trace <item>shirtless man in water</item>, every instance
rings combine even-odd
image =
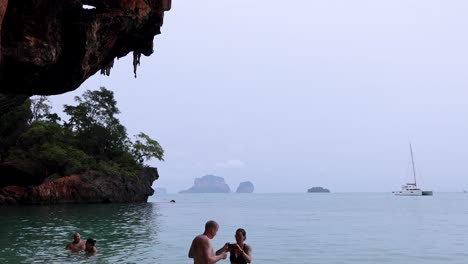
[[[193,239],[188,255],[188,257],[194,259],[194,264],[213,264],[219,261],[219,260],[226,259],[227,255],[226,250],[218,250],[218,255],[215,254],[213,247],[210,240],[215,236],[219,228],[219,226],[215,221],[211,220],[205,224],[205,229],[204,233],[197,236]]]
[[[67,249],[68,249],[74,252],[76,252],[83,251],[85,248],[85,241],[80,239],[82,238],[81,237],[79,233],[75,233],[73,237],[75,239],[64,248]]]

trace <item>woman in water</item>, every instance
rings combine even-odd
[[[245,243],[244,243],[246,239],[246,232],[244,229],[240,228],[238,229],[237,229],[235,234],[236,244],[229,244],[228,249],[230,253],[230,260],[231,264],[242,264],[251,263],[252,259],[252,250],[251,246],[250,246]]]
[[[88,253],[96,253],[97,251],[97,250],[95,246],[96,240],[94,240],[91,238],[90,238],[86,240],[85,248],[85,252]]]

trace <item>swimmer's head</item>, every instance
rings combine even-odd
[[[79,242],[81,239],[81,237],[79,233],[75,233],[73,237],[75,242]]]
[[[92,239],[93,238],[88,238],[86,241],[86,246],[88,246],[88,245],[92,247],[95,246],[96,240]]]

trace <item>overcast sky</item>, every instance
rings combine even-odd
[[[468,0],[398,0],[298,0],[294,1],[264,0],[172,0],[172,11],[166,12],[161,34],[155,38],[155,54],[142,58],[137,79],[133,78],[131,55],[116,62],[110,77],[95,75],[73,93],[51,97],[56,111],[60,111],[63,103],[71,104],[73,96],[103,86],[114,91],[121,112],[120,119],[131,136],[141,131],[158,140],[165,150],[165,162],[150,162],[159,168],[160,178],[153,187],[166,187],[169,192],[177,192],[193,185],[194,178],[209,174],[223,176],[234,192],[240,181],[252,180],[257,192],[304,192],[312,186],[324,186],[335,192],[388,192],[399,189],[401,184],[411,181],[409,143],[412,141],[419,183],[435,191],[460,191],[468,187]]]

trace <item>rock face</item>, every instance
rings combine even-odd
[[[309,191],[306,192],[311,193],[329,193],[330,191],[331,190],[321,187],[313,187],[307,190]]]
[[[5,14],[8,3],[8,0],[0,0],[0,64],[1,62],[1,38],[2,24]]]
[[[170,10],[172,0],[24,0],[18,1],[0,0],[0,94],[27,95],[46,95],[59,94],[74,90],[87,79],[99,71],[108,75],[115,58],[122,57],[133,51],[134,57],[133,63],[135,71],[139,62],[141,54],[148,56],[153,53],[153,39],[155,35],[160,34],[164,12]],[[94,9],[84,9],[83,4],[94,6]],[[0,96],[0,107],[5,103]]]
[[[253,193],[254,189],[254,186],[252,182],[248,181],[244,182],[241,182],[238,187],[236,191],[236,193]]]
[[[0,189],[0,204],[48,204],[71,203],[107,203],[130,202],[146,202],[148,197],[155,192],[151,187],[152,184],[159,176],[156,168],[145,168],[139,176],[135,177],[108,175],[101,175],[94,173],[87,175],[74,175],[62,177],[34,186],[20,187],[22,186],[7,186]]]
[[[207,175],[200,178],[196,178],[194,182],[194,186],[193,186],[189,189],[188,190],[180,191],[180,193],[227,193],[231,192],[229,187],[225,182],[224,178],[217,176],[211,175]]]
[[[103,74],[109,75],[114,60],[133,52],[133,63],[135,76],[141,55],[150,56],[153,52],[153,40],[155,35],[159,34],[163,21],[164,12],[170,10],[172,0],[22,0],[18,1],[0,0],[0,115],[9,109],[22,104],[30,95],[50,95],[64,93],[76,89],[87,79],[99,71]],[[111,176],[96,175],[73,175],[44,181],[31,178],[33,167],[19,167],[14,164],[0,164],[0,204],[11,204],[85,202],[143,202],[154,192],[150,185],[158,176],[156,169],[147,169],[138,177],[132,178],[115,175]],[[95,7],[89,10],[82,5]]]

